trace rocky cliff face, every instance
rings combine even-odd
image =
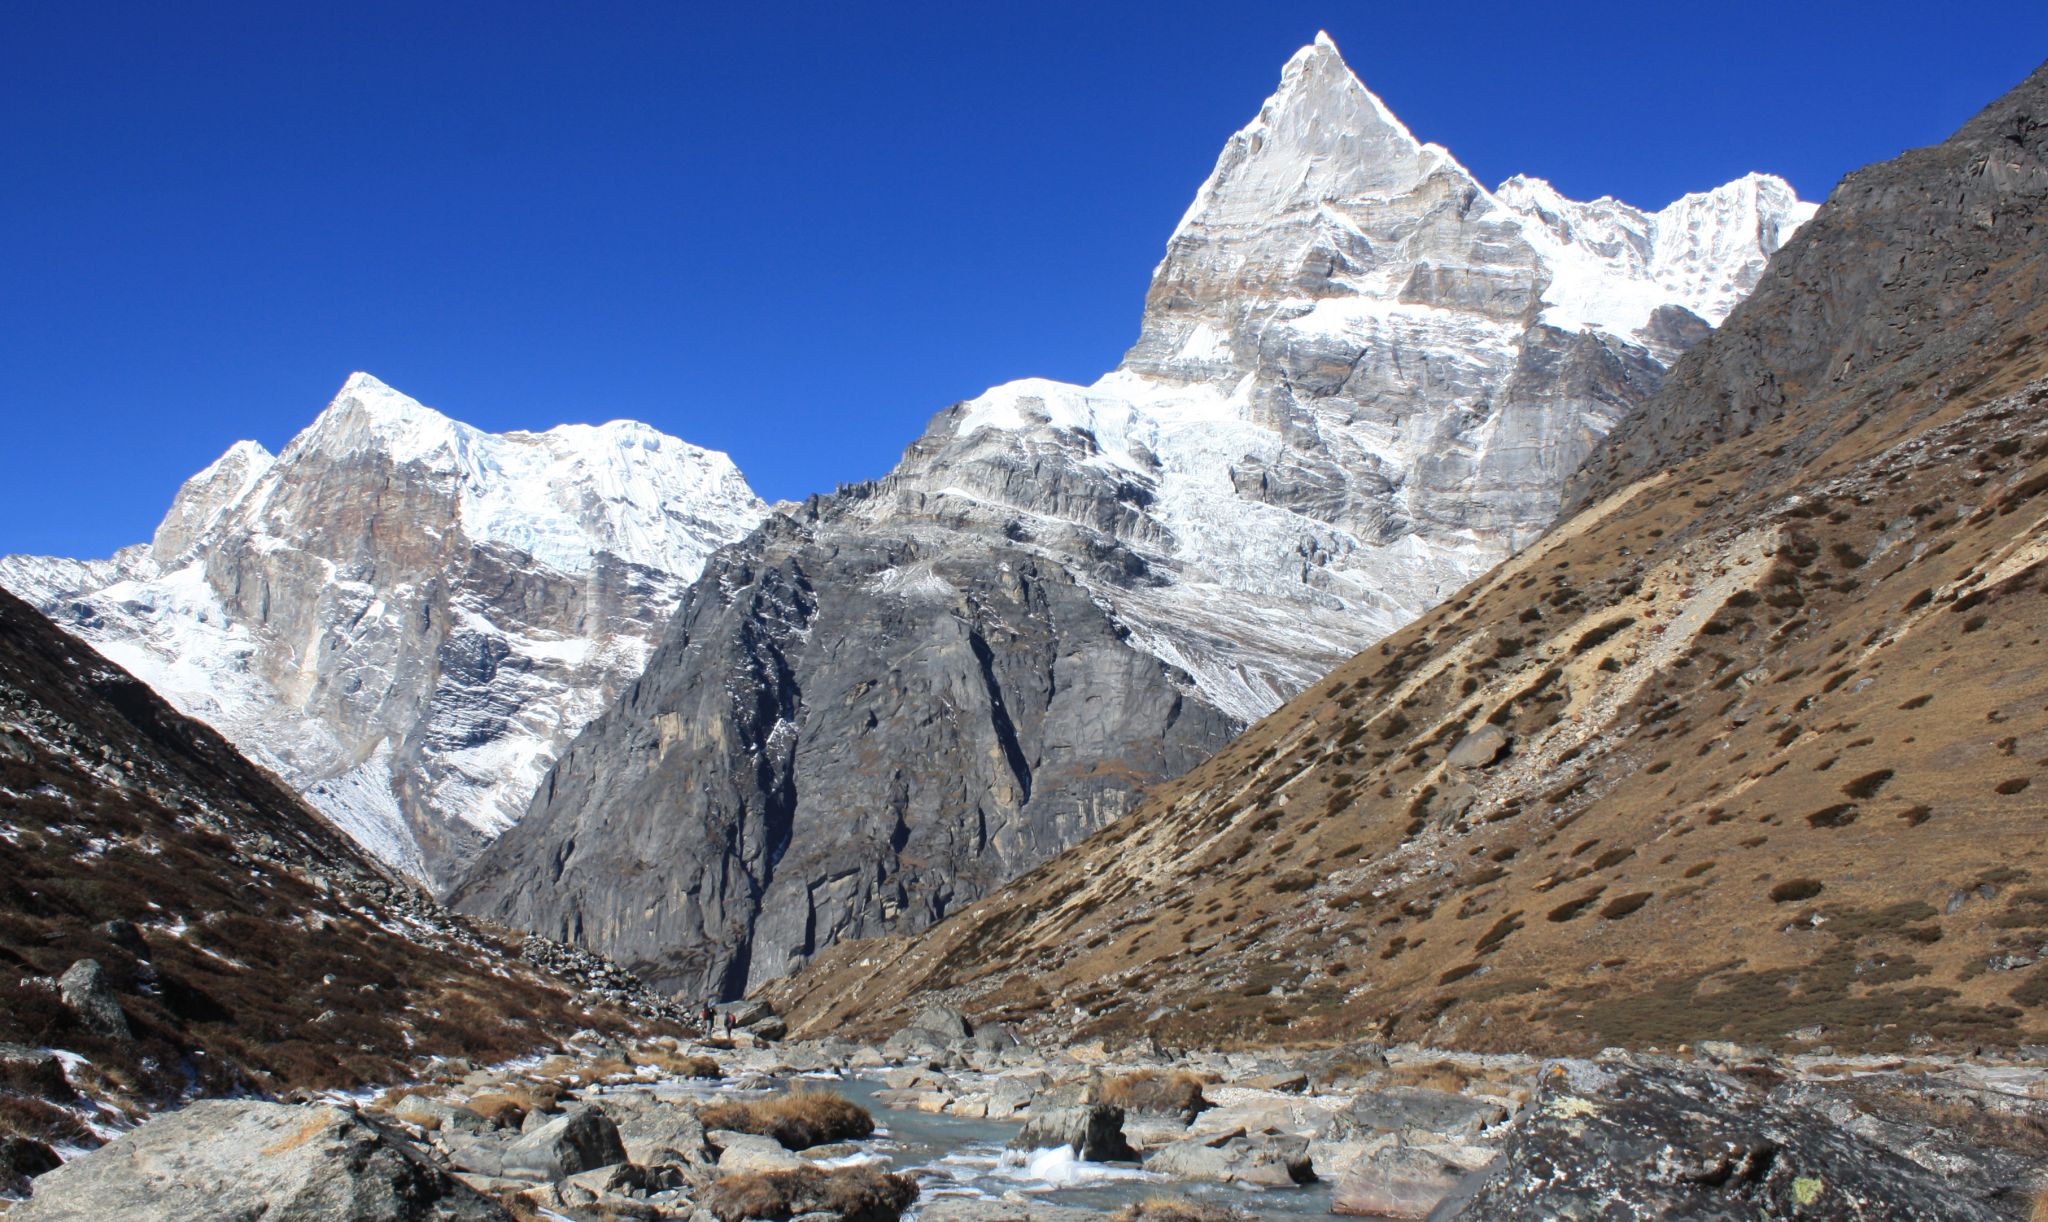
[[[1849,1050],[2025,1045],[2048,1035],[2048,866],[2040,835],[2048,755],[2048,445],[2048,125],[2048,67],[1942,144],[1851,174],[1718,331],[1681,359],[1661,390],[1587,465],[1588,505],[1435,611],[1348,662],[1125,819],[922,937],[840,946],[772,993],[798,1032],[892,1025],[936,1001],[1061,1034],[1144,1031],[1175,1042],[1379,1039],[1503,1049],[1586,1049],[1727,1040]]]
[[[522,812],[556,753],[643,666],[654,636],[713,549],[745,534],[766,512],[728,460],[630,422],[495,436],[461,425],[358,373],[319,418],[276,456],[244,441],[182,487],[151,543],[97,563],[17,556],[0,561],[0,580],[300,789],[317,808],[387,863],[422,878],[443,880]]]
[[[1279,91],[1229,144],[1169,243],[1147,299],[1139,338],[1121,367],[1087,388],[1035,379],[1008,384],[938,414],[887,479],[808,504],[712,562],[644,676],[564,755],[521,827],[482,858],[455,896],[465,909],[600,947],[662,983],[728,993],[790,970],[836,939],[918,928],[1128,810],[1142,786],[1183,770],[1358,648],[1411,619],[1542,530],[1554,514],[1564,479],[1608,429],[1659,386],[1665,364],[1748,290],[1768,253],[1810,213],[1780,181],[1755,177],[1648,214],[1610,200],[1578,205],[1527,179],[1487,192],[1443,149],[1416,141],[1322,38],[1287,64]]]

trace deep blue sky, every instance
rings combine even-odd
[[[2048,3],[2012,2],[1408,4],[1289,0],[756,5],[557,3],[19,3],[0,10],[0,550],[96,555],[147,536],[180,481],[242,436],[279,448],[358,367],[454,416],[493,430],[630,416],[733,455],[761,493],[784,498],[883,473],[936,409],[1014,376],[1091,380],[1121,356],[1164,241],[1228,134],[1252,117],[1289,54],[1325,26],[1358,72],[1422,138],[1443,143],[1488,183],[1528,171],[1583,199],[1605,193],[1651,208],[1757,168],[1783,174],[1812,199],[1857,165],[1941,138],[2048,55]]]

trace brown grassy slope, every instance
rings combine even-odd
[[[393,1079],[423,1053],[510,1056],[594,1021],[564,993],[367,862],[270,775],[251,765],[214,732],[177,714],[141,684],[0,590],[0,1041],[77,1050],[93,1062],[84,1072],[111,1096],[140,1106],[188,1090],[319,1088]],[[90,1032],[61,1004],[46,982],[83,957],[105,966],[137,1038],[129,1044]],[[67,1092],[0,1080],[0,1131],[64,1137],[68,1121],[36,1096]],[[109,921],[131,921],[138,935],[108,930]]]
[[[849,943],[773,993],[802,1031],[891,1026],[903,1010],[941,992],[972,1012],[1081,1032],[1153,1029],[1170,1039],[1252,1043],[1370,1037],[1573,1050],[1718,1037],[1779,1043],[1812,1026],[1838,1047],[1958,1046],[2048,1041],[2048,868],[2048,382],[2048,164],[2043,152],[2048,72],[2040,72],[1949,142],[1851,175],[1723,329],[1683,362],[1652,406],[1675,426],[1635,431],[1586,483],[1588,506],[1445,606],[1344,666],[1128,818],[915,941]],[[1512,735],[1512,752],[1487,769],[1449,767],[1450,747],[1489,723]],[[1756,386],[1777,387],[1783,402],[1727,409]]]

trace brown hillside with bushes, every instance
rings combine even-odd
[[[152,691],[0,590],[0,1134],[91,1146],[87,1094],[131,1113],[195,1094],[343,1087],[402,1079],[428,1054],[498,1059],[531,1050],[593,1023],[619,1029],[622,1015],[587,1013],[562,987],[540,977],[489,935],[461,922],[375,867],[269,774],[251,765],[213,731],[172,711]],[[83,959],[97,962],[117,1013],[97,1021],[64,997],[58,979]],[[81,1054],[68,1080],[40,1048]]]
[[[1576,511],[1528,550],[1330,676],[1124,820],[917,940],[850,943],[771,991],[801,1032],[888,1028],[936,994],[969,1011],[1077,1036],[1149,1030],[1172,1042],[1415,1040],[1475,1047],[1580,1050],[1715,1038],[1837,1048],[1967,1047],[2048,1041],[2048,360],[2048,69],[2040,70],[1946,142],[1852,174],[1769,268],[1762,286],[1581,473]]]

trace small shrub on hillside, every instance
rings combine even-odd
[[[1779,883],[1772,888],[1769,894],[1771,899],[1777,903],[1798,902],[1810,899],[1820,894],[1824,889],[1824,885],[1817,880],[1809,879],[1793,879]]]

